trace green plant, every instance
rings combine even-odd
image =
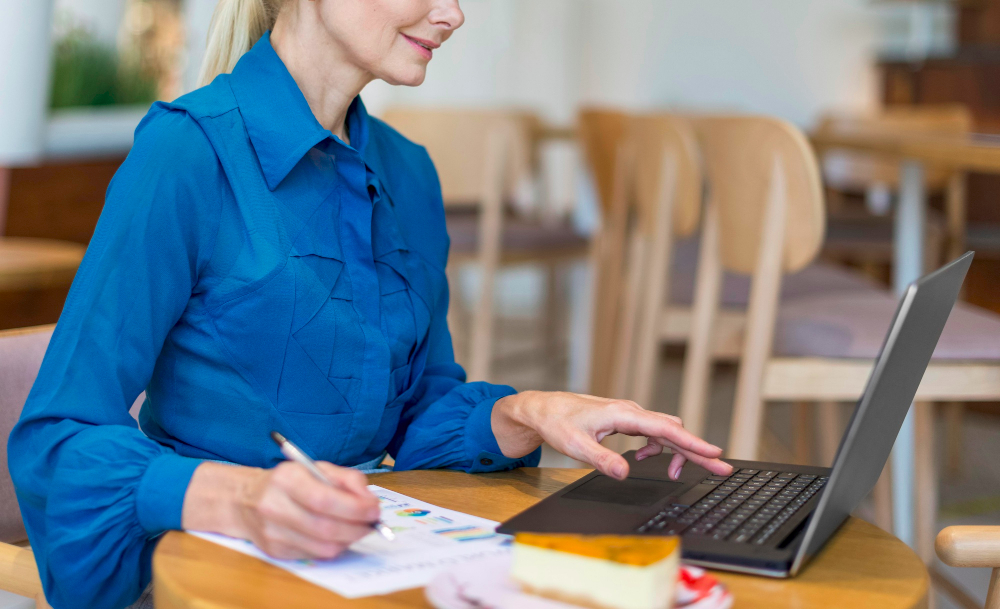
[[[144,72],[136,61],[125,61],[114,47],[100,42],[83,29],[73,28],[59,39],[54,50],[53,76],[50,103],[52,109],[68,107],[150,103],[157,99],[158,85],[156,76]]]

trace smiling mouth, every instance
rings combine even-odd
[[[424,57],[429,60],[432,56],[434,49],[440,46],[432,42],[414,38],[405,34],[400,34]]]
[[[428,45],[420,41],[411,38],[410,40],[419,46],[430,51],[434,50]]]

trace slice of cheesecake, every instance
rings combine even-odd
[[[665,609],[673,606],[680,552],[679,537],[595,536],[518,533],[514,540],[511,576],[526,592],[561,601],[598,609]]]

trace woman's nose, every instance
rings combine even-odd
[[[459,6],[458,0],[438,0],[435,5],[429,16],[432,24],[442,27],[450,31],[456,30],[463,24],[465,19],[464,14]]]

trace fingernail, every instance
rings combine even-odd
[[[710,445],[711,447],[712,448],[721,452],[722,451],[721,447],[714,445]]]
[[[626,475],[626,468],[624,464],[619,463],[612,467],[613,473],[616,478],[623,479]]]

